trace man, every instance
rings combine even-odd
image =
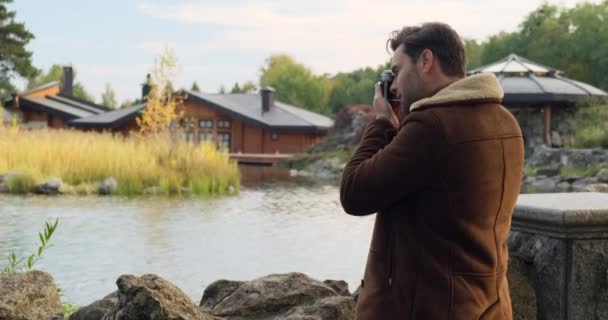
[[[524,153],[521,130],[513,116],[500,104],[504,94],[494,74],[481,74],[465,78],[466,66],[463,44],[454,30],[447,25],[439,23],[428,23],[418,27],[407,27],[392,33],[388,43],[393,51],[392,68],[396,76],[391,88],[402,102],[395,114],[377,86],[373,106],[377,118],[369,124],[353,157],[344,169],[341,185],[341,203],[347,214],[361,216],[377,212],[366,268],[356,309],[356,320],[422,319],[427,320],[494,320],[513,319],[506,273],[508,254],[506,242],[510,227],[512,213],[519,193]]]

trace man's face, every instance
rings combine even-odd
[[[392,58],[392,70],[395,74],[395,79],[391,86],[391,91],[395,92],[400,100],[401,104],[398,116],[400,119],[407,112],[413,103],[425,97],[425,86],[421,78],[416,64],[412,60],[404,51],[403,45],[400,45],[395,51]]]

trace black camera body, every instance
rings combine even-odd
[[[397,100],[397,99],[396,95],[392,92],[391,92],[390,88],[395,78],[395,75],[392,70],[386,70],[381,73],[380,78],[382,94],[385,99],[389,102]]]

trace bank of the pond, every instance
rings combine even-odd
[[[18,194],[33,193],[96,194],[94,193],[127,195],[156,194],[185,194],[208,195],[226,194],[239,189],[240,181],[238,166],[227,153],[217,150],[213,143],[195,144],[185,142],[167,135],[159,135],[144,137],[125,137],[106,133],[82,132],[71,130],[35,130],[29,131],[0,127],[0,191]]]

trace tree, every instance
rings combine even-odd
[[[194,92],[196,92],[200,93],[201,91],[196,81],[194,81],[192,85],[190,90]]]
[[[467,62],[467,66],[468,70],[477,68],[482,66],[481,58],[482,50],[482,45],[474,39],[464,39],[466,55]]]
[[[63,84],[63,67],[57,64],[53,64],[49,69],[47,73],[39,72],[37,76],[28,82],[27,88],[30,89],[44,85],[53,81],[59,81],[62,86]],[[94,102],[95,100],[93,96],[85,90],[84,86],[80,82],[76,82],[76,71],[74,68],[73,73],[73,95],[77,97],[87,101]]]
[[[120,104],[119,108],[126,108],[132,106],[136,104],[136,101],[134,101],[130,99],[126,99]]]
[[[265,65],[260,68],[260,83],[261,87],[271,86],[275,89],[276,99],[281,101],[313,111],[323,113],[329,113],[328,102],[330,94],[326,89],[328,85],[328,81],[327,77],[314,75],[307,67],[302,64],[298,63],[288,55],[273,55],[267,59]]]
[[[219,94],[225,94],[226,92],[226,88],[222,85],[221,85],[218,91]]]
[[[238,94],[242,93],[241,89],[238,84],[239,83],[235,83],[233,87],[230,92],[232,94]]]
[[[35,36],[28,31],[23,23],[15,22],[15,18],[16,12],[7,10],[6,5],[13,2],[11,0],[0,0],[0,101],[4,101],[10,94],[17,91],[11,81],[17,76],[28,79],[35,76],[38,72],[36,68],[32,66],[32,59],[31,61],[32,52],[28,51],[25,47]]]
[[[116,108],[117,104],[115,95],[115,91],[114,91],[109,83],[106,83],[105,90],[102,94],[101,97],[101,104],[108,107],[112,108]]]
[[[547,4],[543,4],[526,16],[520,25],[517,31],[510,33],[504,32],[491,36],[488,40],[481,44],[481,64],[488,64],[504,57],[511,53],[515,53],[530,59],[566,72],[572,78],[586,82],[608,90],[608,0],[598,3],[582,3],[573,8],[565,8]]]
[[[257,91],[257,87],[253,82],[249,81],[246,81],[241,87],[241,92],[247,94],[254,93]]]
[[[253,82],[249,81],[247,81],[241,86],[237,83],[236,82],[230,91],[231,94],[249,94],[254,93],[257,91],[257,87]]]
[[[374,96],[374,85],[379,80],[381,72],[391,67],[389,62],[381,65],[374,69],[370,67],[358,69],[348,73],[340,73],[332,78],[333,85],[329,101],[330,110],[333,114],[337,112],[347,105],[354,104],[371,104]]]
[[[172,50],[165,48],[163,52],[155,64],[151,80],[151,90],[147,97],[147,106],[136,120],[140,130],[140,134],[146,135],[153,134],[158,134],[167,130],[172,123],[176,123],[182,116],[181,108],[183,103],[183,98],[178,95],[174,95],[172,90],[165,90],[171,86],[171,78],[174,76],[177,65],[175,54]]]

